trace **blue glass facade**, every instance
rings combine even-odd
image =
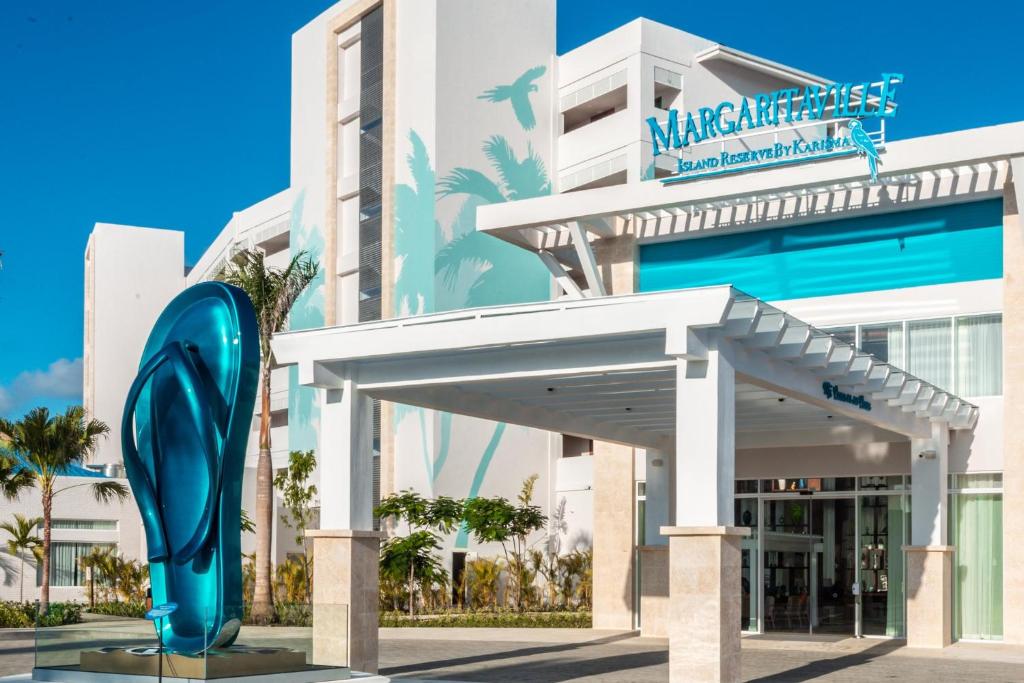
[[[1002,199],[883,214],[788,227],[645,245],[639,249],[639,291],[655,291],[724,284],[730,284],[747,293],[765,300],[784,300],[996,278],[1002,278]]]

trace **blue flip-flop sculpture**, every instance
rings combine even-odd
[[[257,322],[251,302],[241,289],[219,282],[205,282],[186,289],[169,303],[155,324],[142,355],[140,370],[127,395],[121,434],[125,470],[141,514],[147,542],[153,604],[177,603],[178,608],[158,625],[167,650],[195,655],[211,648],[229,646],[237,636],[243,614],[240,535],[241,493],[246,449],[258,385],[260,355]]]

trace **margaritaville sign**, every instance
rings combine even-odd
[[[784,89],[743,98],[738,102],[724,101],[713,107],[701,107],[682,118],[678,110],[671,109],[664,124],[653,117],[648,119],[655,157],[671,149],[680,150],[676,175],[662,179],[667,183],[829,157],[860,154],[867,158],[872,179],[877,180],[878,148],[862,122],[871,119],[893,118],[896,113],[896,86],[903,82],[903,74],[883,73],[881,81],[874,83],[836,83]],[[770,142],[762,141],[765,133],[777,133]],[[715,141],[722,143],[718,147],[708,144]]]

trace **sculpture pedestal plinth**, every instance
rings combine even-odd
[[[163,653],[162,680],[166,683],[195,683],[200,681],[217,680],[234,682],[249,681],[256,683],[333,683],[350,679],[350,670],[346,667],[307,665],[305,652],[284,648],[263,648],[237,646],[229,648],[208,651],[205,656],[191,656],[173,653]],[[79,667],[37,668],[33,670],[31,681],[60,681],[64,683],[147,683],[158,680],[160,662],[158,649],[154,647],[110,647],[81,651]]]

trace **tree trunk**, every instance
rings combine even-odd
[[[415,559],[414,557],[410,564],[409,579],[409,611],[410,617],[415,616]]]
[[[42,490],[42,503],[44,524],[43,535],[42,580],[40,603],[40,615],[44,615],[48,610],[50,596],[51,537],[51,517],[53,492],[49,486],[44,486]]]
[[[272,560],[271,556],[273,517],[273,471],[271,451],[270,414],[271,373],[268,359],[264,359],[264,363],[261,369],[261,407],[259,449],[257,468],[257,477],[255,523],[256,546],[255,555],[255,579],[252,618],[258,624],[270,623],[272,616]]]
[[[24,579],[25,559],[23,553],[21,557],[20,584],[20,602],[24,604]]]

